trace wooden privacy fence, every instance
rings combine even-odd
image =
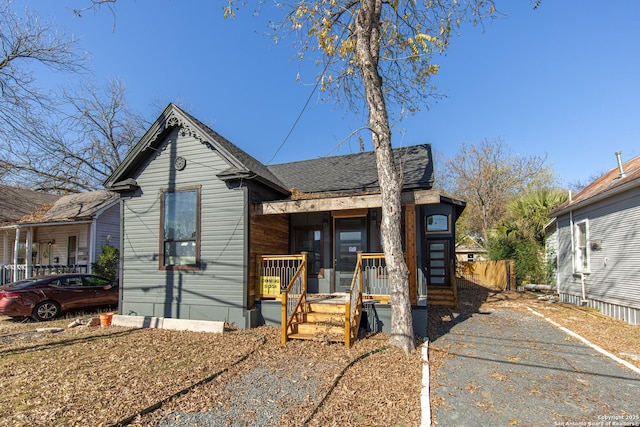
[[[515,260],[500,260],[496,261],[457,262],[456,275],[458,280],[484,285],[491,285],[499,288],[503,290],[511,290],[516,288],[515,265]]]

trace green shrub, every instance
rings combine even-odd
[[[92,273],[113,281],[117,279],[118,268],[119,264],[119,251],[116,247],[106,244],[101,247],[102,251],[96,262],[92,263]]]

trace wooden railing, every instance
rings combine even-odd
[[[362,296],[363,282],[362,261],[363,255],[360,251],[357,256],[357,261],[351,284],[350,289],[347,293],[345,300],[345,339],[344,337],[345,346],[350,347],[352,341],[357,337],[362,309]]]
[[[279,286],[278,293],[280,295],[282,306],[282,317],[281,321],[282,329],[281,340],[284,345],[288,341],[288,337],[292,330],[292,325],[297,313],[302,311],[306,302],[307,286],[307,254],[303,253],[298,255],[278,255],[260,256],[260,272],[259,276],[264,283],[268,283],[267,287],[271,289],[275,286]]]

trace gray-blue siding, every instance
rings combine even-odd
[[[120,207],[118,202],[104,211],[96,220],[96,230],[95,255],[96,259],[101,252],[101,247],[107,243],[119,249],[120,243]]]
[[[167,137],[162,147],[135,178],[141,187],[142,195],[123,201],[123,285],[121,310],[123,314],[149,315],[163,317],[225,321],[242,328],[248,326],[246,307],[247,260],[246,256],[247,202],[246,191],[242,189],[231,190],[215,175],[230,166],[218,154],[195,139],[174,130]],[[160,231],[160,194],[163,189],[187,187],[201,185],[201,269],[196,271],[175,270],[168,271],[159,269]],[[183,156],[187,162],[186,168],[180,172],[172,167],[176,156]]]
[[[590,272],[584,275],[586,298],[609,304],[636,309],[640,309],[640,234],[640,188],[635,188],[623,194],[617,195],[574,211],[573,216],[573,224],[588,219]],[[574,297],[582,297],[582,277],[574,273],[571,240],[570,215],[566,214],[558,218],[558,279],[559,293]]]

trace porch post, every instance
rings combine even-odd
[[[9,253],[8,246],[8,234],[9,234],[7,230],[5,230],[3,234],[3,253],[2,264],[7,264],[8,262]]]
[[[17,281],[18,279],[18,273],[17,275],[18,267],[18,253],[19,249],[20,233],[20,227],[16,227],[16,233],[14,243],[13,265],[13,276],[12,281]]]
[[[32,257],[33,235],[33,227],[28,227],[25,242],[25,278],[32,276]]]
[[[96,244],[97,234],[96,229],[97,221],[95,217],[89,225],[89,240],[88,249],[89,255],[88,260],[88,264],[86,267],[86,272],[90,274],[92,273],[92,265],[96,260]],[[78,264],[80,260],[76,259],[76,264]]]
[[[416,240],[417,236],[416,217],[416,205],[412,203],[405,204],[405,231],[406,253],[406,259],[407,267],[409,271],[409,275],[408,279],[409,283],[409,297],[411,305],[417,305],[418,301],[417,268],[417,259]]]

